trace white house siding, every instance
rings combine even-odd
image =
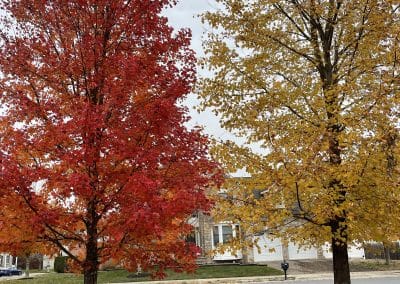
[[[0,268],[5,269],[9,268],[13,266],[17,266],[15,264],[15,258],[13,258],[13,256],[7,253],[0,253]]]
[[[290,242],[288,246],[289,259],[292,260],[311,259],[317,259],[318,255],[317,249],[315,248],[301,248],[297,245],[291,242]]]
[[[353,246],[353,245],[349,247],[348,252],[349,258],[365,258],[365,253],[363,248],[359,245]]]
[[[258,251],[258,249],[255,245],[253,249],[254,258],[254,262],[279,261],[283,260],[283,256],[282,245],[280,239],[276,239],[272,240],[266,237],[266,235],[263,235],[259,237],[254,238],[259,240],[258,241],[257,243],[260,249],[260,251]]]
[[[54,268],[54,264],[55,258],[53,257],[49,257],[51,256],[44,255],[43,258],[43,269],[48,270],[53,270]]]
[[[287,260],[317,259],[318,259],[318,248],[299,248],[299,246],[294,243],[290,242],[285,253],[280,239],[275,239],[273,240],[269,238],[265,234],[258,237],[254,237],[254,239],[258,239],[258,244],[260,251],[255,245],[253,249],[254,263],[260,263],[270,261],[281,261],[284,259],[284,255]],[[348,250],[349,258],[364,258],[364,251],[359,244],[358,246],[350,246]],[[327,243],[321,247],[323,255],[323,258],[330,259],[332,258],[332,254],[329,243]]]
[[[350,245],[348,249],[348,257],[351,258],[355,259],[360,258],[364,258],[365,254],[364,249],[360,246],[362,245]],[[324,258],[328,258],[329,259],[333,257],[330,248],[331,247],[329,243],[326,243],[323,247],[323,254]]]
[[[324,247],[323,245],[322,247],[323,253],[323,257],[329,259],[333,258],[332,251],[331,253],[330,247],[331,247],[329,243],[325,243]]]

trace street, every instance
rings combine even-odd
[[[400,282],[400,276],[398,277],[394,276],[392,277],[388,277],[370,278],[366,278],[352,279],[352,284],[399,284]],[[297,284],[332,284],[334,280],[330,279],[326,279],[328,280],[289,280],[280,282],[278,283]],[[278,282],[276,281],[270,281],[266,282],[257,282],[257,284],[275,284]]]

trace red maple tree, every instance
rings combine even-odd
[[[85,283],[96,283],[99,264],[114,259],[129,269],[139,268],[146,270],[157,267],[155,274],[161,277],[166,267],[184,270],[193,269],[197,248],[185,243],[183,236],[192,229],[185,221],[195,210],[207,210],[210,206],[203,190],[220,182],[216,164],[209,160],[207,152],[207,140],[198,129],[188,131],[184,125],[188,118],[186,109],[179,106],[179,101],[189,93],[195,80],[195,59],[193,51],[189,48],[190,30],[174,32],[160,12],[166,7],[176,4],[173,0],[30,0],[2,1],[1,7],[6,13],[1,22],[4,27],[0,52],[0,79],[2,112],[1,186],[4,194],[11,193],[16,196],[9,205],[22,212],[28,209],[38,239],[54,244],[64,251],[83,272]]]

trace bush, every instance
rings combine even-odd
[[[379,242],[380,243],[377,242],[373,243],[366,243],[362,246],[364,246],[365,256],[366,259],[385,259],[385,254],[383,244]],[[399,242],[392,242],[389,248],[390,250],[390,259],[393,260],[400,260],[400,246]]]
[[[55,258],[54,265],[54,271],[58,273],[63,273],[67,271],[67,261],[68,257],[66,256],[59,256]]]

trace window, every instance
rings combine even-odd
[[[196,239],[195,232],[194,229],[191,233],[186,236],[186,242],[191,243],[197,244],[196,243]]]
[[[232,226],[230,225],[226,226],[225,224],[223,227],[222,225],[222,243],[226,243],[230,241],[230,239],[231,241],[233,237],[233,233]]]
[[[186,242],[196,244],[194,245],[200,246],[200,236],[199,229],[200,228],[196,227],[191,231],[192,232],[185,237]]]
[[[239,225],[235,225],[234,228],[236,238],[241,238],[240,229]]]
[[[213,242],[214,246],[217,246],[219,243],[219,226],[214,226],[213,229]]]
[[[240,234],[239,229],[240,231],[239,225],[235,224],[219,224],[214,226],[213,227],[212,233],[213,237],[213,244],[215,248],[218,244],[220,244],[227,243],[232,240],[232,239],[240,236]]]

